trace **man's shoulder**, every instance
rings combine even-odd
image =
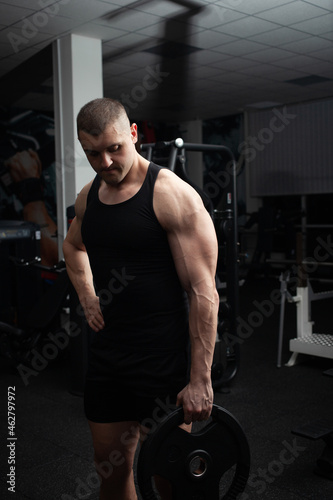
[[[94,178],[88,183],[83,187],[79,194],[80,195],[82,194],[83,196],[87,196],[90,190],[92,185],[96,178],[96,177]]]
[[[83,187],[79,193],[76,200],[75,205],[75,210],[76,216],[82,219],[85,211],[86,210],[88,194],[89,194],[90,190],[95,179],[93,179]]]
[[[156,182],[158,188],[164,191],[168,188],[173,186],[181,190],[186,189],[189,185],[185,182],[176,174],[169,169],[165,167],[160,168]]]
[[[196,190],[189,184],[185,181],[181,179],[178,175],[171,171],[167,168],[162,168],[159,173],[156,182],[155,188],[156,194],[164,196],[171,199],[179,199],[180,201],[185,197],[184,201],[189,199],[195,201],[200,198]]]
[[[190,215],[202,210],[203,206],[201,198],[194,188],[180,178],[174,173],[168,169],[162,169],[159,173],[155,186],[154,195],[154,207],[157,217],[162,225],[167,227],[185,219]]]

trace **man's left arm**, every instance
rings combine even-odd
[[[160,199],[163,199],[163,210],[158,218],[166,229],[177,272],[183,287],[188,294],[189,302],[189,330],[191,346],[191,361],[190,380],[188,384],[178,395],[178,404],[183,406],[185,419],[185,423],[207,419],[211,413],[213,401],[213,392],[211,380],[211,370],[216,339],[219,298],[215,283],[215,278],[218,250],[216,234],[213,223],[198,194],[192,188],[182,181],[176,180],[167,176],[164,188]],[[172,187],[166,187],[171,180]]]

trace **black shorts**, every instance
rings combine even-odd
[[[104,337],[99,337],[98,342],[91,344],[89,364],[86,379],[84,398],[85,415],[90,421],[104,423],[123,421],[137,421],[146,425],[150,420],[157,421],[174,409],[177,395],[185,386],[188,380],[188,347],[176,350],[135,350],[122,346],[115,347]]]

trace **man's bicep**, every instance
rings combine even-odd
[[[87,195],[91,186],[91,182],[85,186],[79,194],[75,202],[75,216],[73,219],[66,236],[64,244],[69,244],[81,250],[85,250],[85,246],[83,245],[81,233],[81,228],[82,222],[86,208],[87,200]]]
[[[185,290],[189,292],[193,285],[202,282],[211,282],[215,277],[217,258],[217,241],[215,229],[211,218],[204,206],[202,200],[196,191],[188,184],[180,179],[174,174],[165,169],[160,173],[155,186],[154,203],[154,209],[159,222],[166,232],[178,275]]]
[[[81,223],[80,219],[76,216],[73,220],[70,226],[65,239],[64,242],[64,249],[69,246],[74,247],[80,250],[85,250],[85,247],[82,241],[81,230]]]
[[[211,285],[215,278],[218,251],[216,233],[211,218],[204,208],[201,213],[196,216],[196,220],[189,225],[186,222],[169,232],[168,236],[170,248],[172,253],[179,278],[185,290],[189,292],[192,289],[204,284]]]

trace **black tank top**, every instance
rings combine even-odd
[[[155,181],[161,168],[151,162],[144,181],[139,191],[131,198],[118,204],[108,205],[101,202],[98,195],[100,179],[97,175],[88,194],[87,205],[82,224],[82,238],[88,254],[93,275],[96,292],[99,297],[106,326],[100,334],[107,337],[115,343],[138,349],[182,349],[188,342],[188,312],[186,295],[181,286],[170,250],[166,233],[156,218],[153,207],[153,194]]]

